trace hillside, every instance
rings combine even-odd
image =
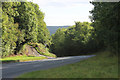
[[[49,30],[50,34],[51,35],[55,33],[57,29],[62,28],[66,28],[70,26],[47,26],[48,30]]]

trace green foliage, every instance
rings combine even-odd
[[[70,27],[67,29],[58,29],[54,35],[52,35],[52,43],[51,47],[50,47],[53,53],[54,53],[58,56],[73,55],[77,55],[84,54],[89,52],[89,53],[97,50],[96,40],[95,42],[94,38],[95,34],[94,33],[94,29],[91,25],[90,23],[86,22],[80,23],[82,22],[76,22],[75,26]],[[92,45],[94,46],[91,46]]]
[[[62,55],[61,52],[62,50],[64,53],[64,45],[65,35],[64,31],[66,31],[66,29],[62,28],[64,29],[58,29],[55,34],[52,35],[52,45],[50,47],[52,52],[53,50],[53,53],[57,53],[57,55]]]
[[[2,49],[3,47],[2,52],[3,53],[2,56],[6,56],[10,54],[13,54],[14,50],[16,47],[16,42],[18,37],[17,36],[19,32],[18,28],[18,24],[17,23],[15,24],[14,25],[13,18],[8,18],[8,15],[4,13],[3,12],[2,18],[3,16],[2,21],[3,19],[2,26]]]
[[[27,53],[29,51],[26,49],[26,45],[28,44],[24,44],[21,48],[18,53],[19,54],[26,55],[23,53]]]
[[[22,48],[24,44],[28,43],[29,42],[37,42],[48,45],[49,47],[50,43],[50,34],[47,28],[46,29],[46,25],[44,21],[44,13],[39,10],[39,6],[38,5],[31,2],[27,2],[28,1],[24,2],[2,2],[2,49],[3,47],[2,55],[3,57],[6,56],[13,54],[18,54]]]
[[[94,5],[94,9],[91,11],[92,17],[93,25],[96,31],[97,32],[95,32],[97,36],[96,37],[96,41],[97,39],[98,43],[102,43],[103,48],[106,47],[110,49],[108,50],[110,50],[117,53],[118,51],[118,36],[120,28],[119,26],[118,26],[120,22],[119,18],[120,8],[120,3],[118,2],[119,3],[115,2],[108,2],[110,3],[104,2],[90,2]]]

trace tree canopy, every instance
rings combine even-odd
[[[76,22],[75,25],[70,27],[66,29],[62,28],[64,29],[58,29],[55,34],[52,35],[52,42],[51,49],[53,52],[54,53],[58,56],[73,55],[77,55],[84,54],[90,52],[88,53],[95,51],[93,50],[97,48],[95,44],[97,42],[94,39],[94,29],[91,25],[91,23],[85,22],[81,23],[83,22]],[[91,46],[92,45],[94,46]]]
[[[120,3],[118,2],[108,2],[110,3],[104,2],[90,2],[94,5],[94,9],[91,11],[90,11],[92,15],[93,27],[94,25],[96,36],[97,34],[96,38],[99,43],[103,43],[105,47],[106,47],[111,51],[117,53],[118,51],[118,36],[120,29],[119,25],[120,21],[119,19],[120,7]]]
[[[50,34],[47,28],[46,27],[46,23],[44,21],[44,14],[40,9],[39,11],[39,7],[38,5],[31,2],[2,2],[2,51],[3,49],[2,54],[2,56],[7,56],[11,54],[18,54],[19,51],[21,47],[22,46],[26,43],[31,42],[37,42],[49,45],[50,43]]]

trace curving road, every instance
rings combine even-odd
[[[83,60],[94,56],[96,55],[90,55],[86,56],[79,56],[65,57],[60,57],[52,59],[48,59],[36,61],[23,62],[15,63],[2,64],[2,68],[0,70],[2,70],[2,78],[13,78],[18,76],[24,73],[38,70],[42,70],[50,68],[52,68],[64,65],[73,63],[78,62],[81,60]]]

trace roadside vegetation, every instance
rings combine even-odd
[[[103,51],[105,52],[94,53],[97,55],[94,57],[90,58],[86,60],[81,61],[77,63],[71,64],[56,68],[54,68],[46,70],[36,71],[28,73],[26,73],[18,77],[19,78],[118,78],[118,58],[117,56],[113,56],[112,53],[108,51]]]
[[[29,44],[24,44],[20,51],[19,50],[19,55],[12,55],[8,57],[5,57],[1,59],[2,61],[2,63],[13,62],[20,62],[29,61],[38,60],[47,59],[47,57],[51,57],[55,58],[57,56],[55,54],[51,53],[48,51],[50,49],[46,48],[45,47],[43,44],[37,43],[27,43]]]
[[[32,56],[20,55],[22,56],[18,55],[20,56],[9,57],[3,58],[1,59],[2,63],[14,62],[18,62],[31,61],[37,60],[48,59],[44,56],[36,57]]]
[[[51,57],[54,57],[55,59],[56,55],[54,54],[49,52],[49,49],[46,47],[41,43],[30,43],[27,45],[30,45],[34,47],[39,54]]]

